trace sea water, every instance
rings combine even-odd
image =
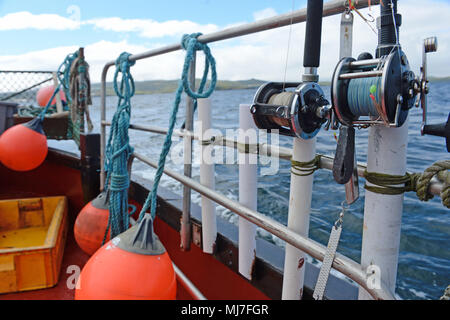
[[[405,196],[396,295],[402,299],[439,299],[450,282],[450,210],[443,207],[438,197],[426,203],[419,201],[414,193],[407,193]],[[310,228],[310,237],[324,245],[328,242],[330,231],[340,212],[342,202],[345,198],[344,187],[335,183],[331,172],[327,170],[319,170],[315,175]],[[265,214],[282,223],[287,224],[291,164],[281,159],[279,171],[276,175],[258,175],[258,211]],[[437,160],[450,159],[445,147],[445,142],[443,138],[427,136],[422,137],[420,133],[422,117],[420,109],[413,108],[410,113],[409,142],[407,164],[408,172],[422,172]],[[225,133],[225,129],[238,129],[240,104],[251,104],[256,90],[234,90],[232,91],[217,91],[212,95],[213,117],[213,127]],[[132,101],[132,123],[164,127],[168,127],[168,120],[173,104],[174,94],[136,95]],[[360,263],[364,204],[364,179],[360,183],[361,198],[350,208],[344,219],[344,227],[338,251]],[[450,110],[450,82],[431,83],[431,92],[428,97],[429,123],[441,123],[446,121]],[[216,190],[232,199],[238,200],[238,166],[237,162],[227,165],[216,165]],[[158,135],[134,131],[130,131],[131,142],[137,151],[157,161],[165,137]],[[322,130],[318,136],[317,147],[318,153],[333,156],[336,148],[335,132]],[[356,148],[358,161],[367,163],[368,130],[357,130]],[[134,173],[152,180],[156,171],[137,161],[134,166]],[[95,97],[90,111],[97,130],[100,119],[100,99]],[[181,194],[183,186],[164,175],[161,185]],[[238,224],[238,216],[224,208],[218,207],[218,214],[232,223]],[[117,97],[107,97],[107,118],[111,120],[117,103]],[[262,230],[258,230],[258,235],[280,246],[284,246],[284,242]],[[49,145],[76,152],[73,142],[53,142]],[[292,148],[292,137],[280,137],[280,146]],[[183,167],[168,159],[167,167],[182,173]],[[183,103],[178,116],[178,128],[183,123],[184,109]],[[199,180],[199,165],[194,164],[193,173],[194,179]],[[200,204],[200,196],[194,192],[193,201]],[[330,87],[324,87],[325,94],[329,97]],[[180,145],[181,141],[175,139],[174,146]]]

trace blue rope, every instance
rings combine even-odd
[[[62,86],[69,104],[72,100],[70,94],[70,73],[71,67],[73,63],[79,55],[78,50],[77,52],[68,55],[58,69],[57,73],[59,82],[58,86],[54,90],[54,92],[51,98],[48,102],[46,106],[40,114],[39,117],[42,121],[45,119],[45,116],[52,105],[52,102],[56,96],[60,91]]]
[[[57,86],[55,89],[53,94],[49,100],[46,106],[42,111],[38,117],[41,121],[44,121],[46,115],[49,109],[52,105],[52,102],[53,100],[60,91],[60,86]]]
[[[124,232],[129,228],[129,217],[128,190],[130,183],[130,179],[127,167],[129,159],[133,152],[133,148],[130,145],[128,131],[130,126],[131,104],[131,99],[135,93],[135,86],[133,78],[130,72],[130,67],[136,63],[129,60],[130,54],[125,52],[120,55],[116,62],[116,71],[114,77],[114,89],[118,97],[118,107],[112,121],[111,130],[106,150],[105,168],[107,172],[106,187],[109,198],[109,217],[108,226],[105,236],[105,240],[110,229],[111,231],[111,239]],[[119,86],[119,73],[122,77]]]
[[[76,51],[76,52],[68,55],[58,69],[58,78],[62,86],[67,99],[67,101],[69,104],[72,102],[72,98],[70,92],[70,72],[73,62],[77,59],[79,55],[79,51]]]
[[[208,46],[199,42],[197,38],[202,34],[198,33],[184,36],[182,39],[182,48],[187,51],[182,74],[176,94],[175,100],[170,118],[169,128],[160,157],[157,171],[155,177],[153,187],[142,209],[139,220],[142,220],[150,207],[153,221],[156,217],[157,199],[157,193],[160,181],[164,172],[165,165],[167,156],[170,150],[172,143],[172,137],[176,122],[176,117],[178,112],[182,94],[184,92],[194,100],[194,105],[197,106],[197,99],[209,98],[215,89],[217,81],[216,63]],[[205,68],[200,86],[198,92],[193,92],[191,88],[191,84],[189,80],[189,69],[194,56],[194,51],[203,51],[205,55]],[[210,69],[212,70],[212,75],[211,83],[207,91],[203,93],[207,81]]]

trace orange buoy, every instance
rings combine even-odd
[[[42,87],[37,93],[36,99],[38,103],[38,105],[45,108],[53,95],[55,90],[55,88],[52,84],[52,86]],[[64,91],[60,90],[59,94],[62,101],[67,102],[66,97]],[[56,103],[56,96],[52,101],[51,105],[55,105]]]
[[[93,255],[102,245],[108,225],[109,212],[106,194],[102,193],[94,200],[86,205],[79,214],[75,222],[74,231],[75,239],[80,248],[89,255]],[[110,239],[109,234],[106,239],[107,243]]]
[[[27,123],[15,126],[9,129],[2,134],[0,138],[0,161],[8,168],[12,170],[22,172],[34,170],[44,162],[48,153],[47,139],[43,130],[42,121],[39,117]]]
[[[140,223],[112,240],[96,252],[87,263],[80,274],[75,295],[75,300],[176,300],[176,277],[172,262],[166,250],[153,231],[153,224],[151,216],[147,215]]]

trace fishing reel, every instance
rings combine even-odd
[[[304,139],[306,140],[314,138],[319,132],[322,126],[330,117],[331,108],[330,104],[325,98],[324,92],[318,84],[313,82],[297,83],[276,83],[273,82],[262,85],[257,92],[251,110],[256,125],[259,129],[272,130],[279,130],[280,134]],[[294,91],[287,91],[295,87]]]
[[[398,48],[387,56],[375,59],[368,53],[362,54],[357,60],[353,58],[345,58],[340,61],[333,75],[331,92],[334,111],[338,120],[342,125],[350,127],[367,127],[373,125],[380,125],[388,127],[401,127],[407,119],[409,110],[414,106],[416,99],[416,89],[418,86],[418,82],[410,68],[406,55]]]

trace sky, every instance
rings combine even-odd
[[[164,0],[129,0],[125,1],[109,0],[39,0],[0,0],[0,70],[56,70],[67,54],[75,51],[78,47],[85,47],[86,58],[91,67],[90,73],[92,82],[99,82],[102,68],[109,61],[113,61],[124,51],[135,54],[179,42],[183,34],[199,32],[206,34],[218,31],[229,27],[252,22],[306,7],[306,0]],[[211,50],[217,61],[218,75],[220,80],[244,80],[254,78],[269,81],[300,81],[303,69],[304,23],[211,44]],[[429,55],[429,75],[440,77],[450,76],[450,0],[399,0],[399,11],[403,16],[403,25],[400,32],[400,42],[410,61],[412,69],[418,75],[422,57],[422,44],[424,39],[430,36],[438,36],[439,52]],[[160,80],[179,79],[185,54],[180,51],[163,56],[140,61],[133,68],[133,74],[137,80]],[[322,80],[329,80],[339,59],[339,44],[340,16],[324,19],[320,74]],[[363,52],[374,52],[377,44],[377,36],[363,19],[355,14],[354,39],[354,57]],[[378,6],[360,11],[367,18],[380,16]],[[203,66],[199,63],[199,75]],[[111,80],[112,71],[107,79]],[[372,27],[377,28],[373,21]]]

